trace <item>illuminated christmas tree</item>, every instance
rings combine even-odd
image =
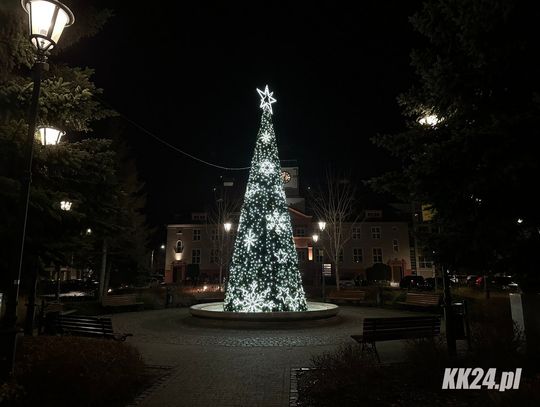
[[[267,85],[264,92],[258,89],[261,99],[262,117],[243,205],[241,211],[239,226],[235,243],[224,305],[224,311],[245,312],[300,311],[307,310],[305,295],[301,282],[297,256],[294,243],[291,223],[283,186],[280,163],[275,135],[272,123],[272,105],[275,101]]]

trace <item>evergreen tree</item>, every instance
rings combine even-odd
[[[224,306],[224,311],[247,312],[300,311],[307,310],[305,296],[298,267],[298,261],[293,238],[292,228],[281,176],[281,169],[275,135],[272,123],[272,105],[275,101],[267,85],[264,92],[258,90],[261,97],[261,107],[263,111],[244,201],[241,211],[238,233],[236,238]]]
[[[537,52],[539,44],[538,8],[534,2],[514,2],[506,0],[429,0],[410,20],[423,39],[422,46],[412,52],[412,64],[421,80],[398,99],[409,120],[408,129],[400,134],[378,136],[374,141],[402,161],[403,167],[376,180],[378,186],[403,198],[430,205],[434,210],[433,222],[440,232],[426,237],[425,245],[436,254],[436,260],[449,266],[527,274],[531,277],[538,275],[534,259],[540,243],[540,218],[534,193],[540,171],[536,147],[540,125],[539,81]]]

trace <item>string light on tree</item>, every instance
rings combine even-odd
[[[224,311],[246,312],[307,311],[307,306],[301,280],[289,212],[285,196],[275,135],[272,123],[272,104],[276,101],[266,85],[264,91],[257,89],[261,99],[262,116],[238,228],[238,233],[231,262],[229,279],[224,304]]]

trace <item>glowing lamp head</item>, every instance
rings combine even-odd
[[[174,255],[176,261],[181,261],[182,259],[182,253],[175,253],[175,257]]]
[[[92,230],[91,228],[87,228],[86,231],[86,235],[90,235],[92,234]]]
[[[317,243],[319,239],[319,236],[317,234],[313,234],[312,238],[315,243]]]
[[[37,130],[39,139],[43,145],[57,145],[65,134],[63,131],[53,127],[41,126]]]
[[[165,250],[165,246],[166,248],[165,244],[162,244],[160,247],[161,250]]]
[[[30,40],[40,53],[46,53],[56,46],[64,28],[73,24],[75,19],[73,14],[70,9],[58,1],[54,0],[21,0],[22,6],[29,16],[29,22]]]
[[[432,126],[432,127],[437,125],[440,121],[440,120],[437,115],[431,114],[427,114],[419,119],[418,122],[423,125]]]
[[[326,222],[322,221],[319,221],[318,224],[320,231],[324,231],[326,226]]]
[[[62,201],[61,200],[60,205],[61,210],[68,211],[70,211],[71,210],[72,202],[68,201]]]
[[[522,218],[518,218],[517,221],[518,224],[522,224],[523,223],[523,219]]]
[[[230,232],[231,228],[232,228],[232,224],[230,222],[226,222],[225,224],[224,222],[224,229],[227,233]]]

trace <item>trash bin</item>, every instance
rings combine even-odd
[[[467,318],[467,311],[466,304],[463,300],[463,302],[453,302],[452,305],[453,327],[454,327],[455,339],[459,339],[461,340],[468,339]]]

